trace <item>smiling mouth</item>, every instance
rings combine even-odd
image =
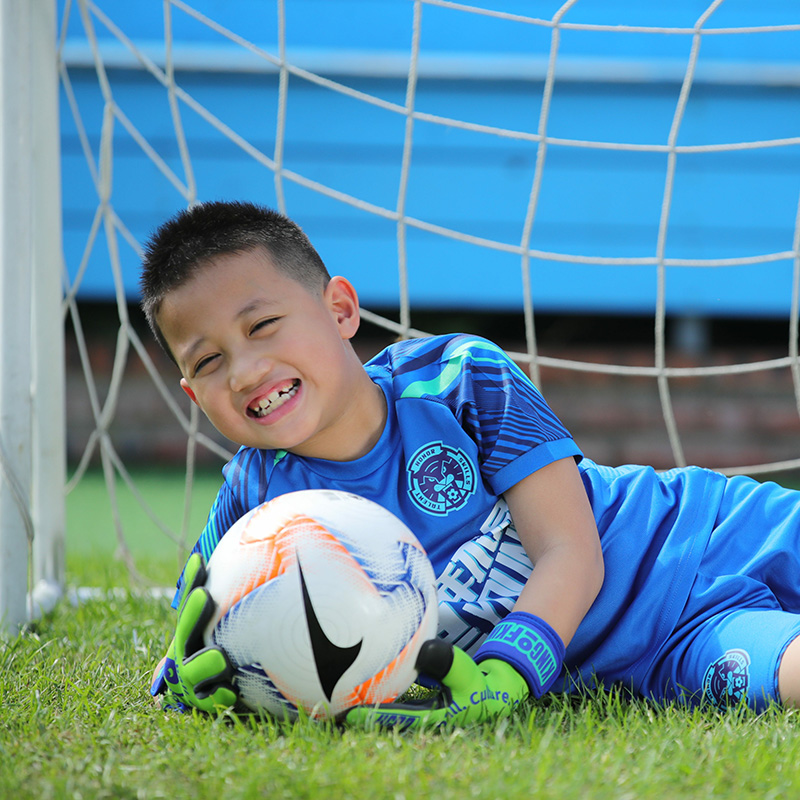
[[[258,418],[262,418],[267,416],[285,403],[295,395],[299,389],[300,383],[300,379],[294,379],[290,384],[283,388],[272,392],[247,409],[249,416]]]

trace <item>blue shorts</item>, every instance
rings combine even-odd
[[[770,483],[760,484],[746,478],[732,478],[728,483],[714,529],[686,605],[674,631],[644,674],[632,676],[635,693],[661,701],[678,701],[694,705],[706,702],[722,708],[743,702],[759,712],[775,701],[779,704],[778,669],[785,649],[800,631],[800,494]]]

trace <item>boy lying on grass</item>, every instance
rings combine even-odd
[[[475,336],[451,335],[397,342],[363,366],[350,343],[360,324],[356,289],[342,276],[331,277],[309,240],[293,222],[270,210],[247,203],[214,202],[196,206],[163,223],[148,243],[142,277],[143,307],[154,334],[181,372],[181,386],[221,433],[242,447],[224,469],[224,482],[179,583],[180,608],[175,639],[154,677],[152,693],[165,695],[165,704],[213,711],[232,706],[237,699],[226,657],[219,648],[202,648],[201,630],[209,604],[202,566],[228,528],[249,509],[286,492],[309,488],[340,489],[374,500],[401,518],[426,548],[439,583],[440,638],[423,650],[417,667],[443,689],[422,706],[393,705],[348,711],[347,721],[411,725],[461,724],[505,713],[526,696],[620,683],[642,698],[721,706],[743,702],[760,711],[772,702],[796,704],[800,694],[800,492],[694,467],[659,473],[647,466],[604,467],[587,459],[529,379],[496,345]]]

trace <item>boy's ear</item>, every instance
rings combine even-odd
[[[354,287],[347,279],[341,276],[333,276],[324,290],[324,299],[334,316],[343,339],[349,339],[354,336],[360,326],[360,312],[358,296]]]
[[[196,396],[194,392],[190,387],[188,383],[185,378],[181,378],[180,385],[183,390],[189,397],[193,402],[199,406]]]

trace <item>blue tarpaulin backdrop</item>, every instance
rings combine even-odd
[[[695,78],[676,141],[678,147],[794,139],[780,146],[678,153],[664,255],[669,259],[714,259],[784,253],[776,262],[700,269],[673,265],[666,270],[667,311],[683,315],[787,315],[790,297],[800,178],[800,31],[737,33],[734,28],[800,23],[796,3],[728,0],[709,18],[702,40]],[[653,3],[580,0],[564,17],[563,23],[671,27],[684,33],[563,29],[547,126],[548,145],[530,244],[536,250],[590,258],[656,258],[669,154],[577,147],[561,140],[667,145],[693,40],[690,30],[709,4],[692,0]],[[424,4],[415,111],[529,133],[539,130],[552,28]],[[537,144],[415,120],[405,214],[428,223],[512,246],[520,243],[537,161]],[[283,168],[382,208],[397,208],[407,118],[293,76],[289,78]],[[403,106],[415,8],[408,0],[287,0],[286,47],[289,62],[357,90]],[[172,8],[173,53],[178,85],[270,159],[275,155],[279,75],[269,64],[192,18],[178,5]],[[353,279],[366,306],[391,307],[398,305],[397,224],[284,180],[287,212],[304,227],[332,271]],[[519,309],[523,292],[519,256],[452,240],[410,227],[407,254],[412,307]],[[578,264],[538,257],[532,263],[532,292],[537,310],[562,312],[652,313],[656,296],[656,265]],[[116,105],[178,175],[184,177],[166,90],[94,14],[92,18]],[[180,104],[199,199],[248,199],[276,205],[274,176],[184,104]],[[140,243],[162,219],[187,204],[117,119],[114,127],[111,202],[120,219]],[[77,273],[98,200],[66,95],[61,95],[65,256],[71,277]],[[98,160],[104,104],[88,38],[74,6],[62,53],[94,158]],[[264,0],[196,0],[190,5],[251,43],[278,54],[277,4]],[[98,6],[150,59],[165,64],[162,0],[98,0]],[[111,298],[114,290],[106,240],[101,231],[79,289],[82,299]],[[550,20],[560,2],[487,2],[474,5]],[[137,296],[138,257],[133,247],[120,239],[121,274],[130,300]]]

